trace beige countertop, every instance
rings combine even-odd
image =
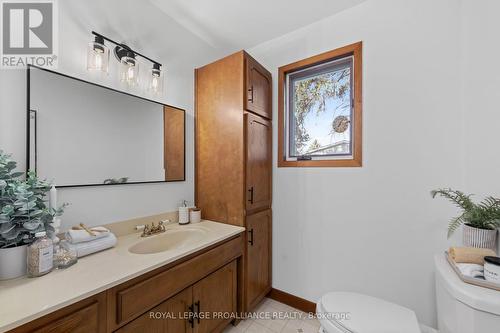
[[[153,254],[133,254],[128,251],[129,247],[143,240],[138,233],[131,234],[118,237],[117,245],[113,248],[78,259],[78,263],[66,269],[54,271],[44,276],[36,278],[30,278],[24,277],[6,281],[0,281],[0,332],[4,332],[71,304],[110,288],[186,256],[244,231],[244,228],[210,221],[203,221],[199,223],[182,226],[175,224],[169,224],[166,231],[184,228],[200,228],[205,231],[204,236],[193,244]]]

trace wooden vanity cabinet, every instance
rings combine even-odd
[[[244,235],[240,234],[204,249],[95,295],[49,314],[9,331],[11,333],[43,332],[58,333],[137,333],[211,333],[220,332],[232,321],[242,297],[238,293],[238,272],[242,270],[242,256],[244,252]]]
[[[196,207],[201,208],[203,218],[234,225],[246,227],[247,231],[241,287],[242,301],[239,311],[251,311],[271,289],[271,241],[272,227],[271,218],[272,188],[272,142],[271,101],[272,75],[246,52],[241,51],[195,70],[196,89],[195,143],[196,141],[195,194]]]

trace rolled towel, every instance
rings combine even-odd
[[[449,251],[449,255],[452,260],[456,263],[471,263],[473,264],[484,265],[484,256],[496,256],[496,254],[493,250],[484,248],[462,247],[450,247]]]
[[[94,253],[110,248],[115,246],[117,242],[116,236],[112,233],[108,232],[106,236],[101,238],[90,241],[73,244],[71,243],[66,243],[68,247],[76,251],[78,257],[82,257]]]
[[[477,278],[484,278],[484,268],[482,265],[466,263],[457,263],[456,265],[463,275],[470,277]]]
[[[70,243],[74,244],[91,241],[109,236],[110,232],[107,228],[103,227],[93,227],[89,230],[94,234],[92,235],[86,230],[82,228],[78,229],[71,229],[66,232],[65,237]]]

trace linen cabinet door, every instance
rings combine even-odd
[[[193,286],[193,296],[195,317],[194,330],[195,333],[201,333],[220,332],[231,320],[231,318],[222,316],[220,314],[229,314],[237,312],[237,269],[236,260],[225,266],[204,278]]]
[[[246,153],[246,213],[247,215],[260,210],[266,209],[271,207],[272,195],[272,126],[271,122],[257,116],[247,113],[245,117]]]
[[[247,231],[247,245],[246,268],[246,298],[247,312],[256,306],[271,289],[271,240],[272,234],[271,225],[272,215],[271,210],[267,210],[246,217]]]
[[[268,119],[272,119],[271,100],[271,93],[272,83],[271,74],[266,69],[253,59],[247,55],[246,58],[246,85],[247,97],[245,101],[245,109]]]
[[[192,288],[190,287],[172,297],[146,313],[117,330],[116,333],[134,333],[138,332],[145,333],[192,333],[193,331],[194,321],[189,317],[190,307],[192,304]]]

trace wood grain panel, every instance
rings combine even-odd
[[[244,69],[243,52],[239,52],[196,70],[195,74],[196,86],[195,92],[196,98],[196,120],[195,139],[196,143],[195,192],[196,206],[202,209],[202,218],[240,226],[244,226],[244,189],[245,185],[244,164],[243,111],[244,85]]]
[[[164,158],[165,180],[168,181],[181,181],[185,180],[185,111],[171,106],[164,106]]]

